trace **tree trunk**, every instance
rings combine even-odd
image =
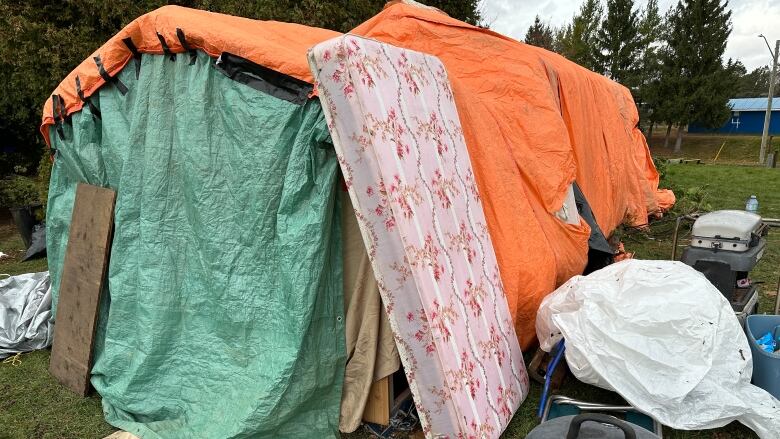
[[[650,141],[652,137],[654,126],[654,124],[655,122],[651,120],[649,124],[648,130],[646,136],[647,142],[648,140],[648,146],[650,143]]]
[[[678,127],[675,145],[674,150],[675,154],[681,152],[681,148],[683,137],[683,127],[682,125],[678,125]]]
[[[668,148],[669,144],[671,130],[672,128],[672,124],[670,123],[668,123],[666,133],[665,135],[664,146],[665,149]]]

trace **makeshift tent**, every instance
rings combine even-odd
[[[305,49],[335,33],[280,23],[264,23],[179,8],[165,8],[134,21],[68,78],[70,89],[60,88],[56,105],[80,95],[88,101],[81,112],[67,104],[68,120],[51,129],[51,145],[56,152],[47,217],[51,268],[57,293],[76,181],[114,187],[118,195],[107,288],[97,338],[92,383],[102,397],[107,422],[144,437],[195,437],[249,436],[274,437],[331,436],[336,435],[346,360],[340,221],[337,193],[337,164],[319,103],[307,97],[313,87],[292,74],[307,79]],[[264,65],[224,52],[222,48],[254,58]],[[153,40],[157,49],[168,54],[148,54]],[[364,384],[356,383],[351,392],[368,391]],[[219,64],[199,48],[221,56]],[[359,418],[363,405],[353,404]],[[248,41],[262,42],[262,51]],[[284,69],[290,76],[265,66]]]
[[[224,75],[208,55],[198,51],[193,57],[142,56],[138,78],[134,67],[124,69],[115,76],[128,90],[123,94],[118,86],[102,87],[96,92],[100,118],[88,108],[74,114],[52,139],[56,151],[47,216],[50,265],[58,288],[76,181],[83,181],[116,189],[115,229],[108,272],[108,284],[96,342],[92,383],[102,397],[107,422],[143,437],[230,437],[251,434],[266,437],[327,436],[336,434],[345,359],[340,222],[337,212],[337,165],[320,107],[314,100],[296,104],[253,89]],[[229,57],[223,57],[224,69],[231,69]]]
[[[48,216],[48,243],[55,301],[76,181],[114,187],[118,192],[115,235],[93,369],[93,384],[103,397],[107,421],[147,437],[214,436],[325,436],[335,434],[342,390],[346,359],[343,297],[342,238],[336,183],[337,164],[322,109],[312,90],[306,50],[339,34],[298,25],[256,21],[169,6],[136,19],[65,78],[45,104],[42,132],[55,153]],[[534,339],[533,318],[542,297],[585,266],[591,229],[575,212],[573,182],[579,184],[603,233],[608,236],[623,219],[639,225],[669,202],[669,194],[657,192],[657,177],[641,133],[634,128],[636,112],[627,90],[554,55],[458,21],[430,9],[395,3],[353,32],[438,57],[447,71],[473,172],[473,193],[481,202],[509,308],[523,347]],[[361,342],[347,341],[350,359],[370,336]],[[401,334],[395,327],[398,344],[415,334]],[[374,373],[382,368],[377,354]]]
[[[526,45],[496,33],[455,20],[435,10],[395,2],[352,32],[438,56],[448,71],[485,210],[507,296],[521,345],[525,348],[534,340],[533,321],[540,300],[558,285],[585,267],[590,230],[586,224],[564,224],[553,214],[560,210],[571,183],[577,181],[591,207],[601,230],[607,237],[622,222],[639,226],[674,203],[673,193],[658,190],[658,177],[642,133],[636,128],[638,114],[627,89],[550,52]],[[172,52],[185,51],[174,30],[183,23],[204,24],[202,35],[194,35],[188,44],[217,57],[222,50],[233,51],[253,62],[310,82],[312,77],[300,59],[308,46],[335,34],[321,29],[284,33],[298,27],[274,22],[252,27],[253,21],[216,15],[211,19],[190,11],[164,8],[138,19],[99,50],[108,78],[134,57],[121,40],[131,35],[142,52],[164,54],[156,28]],[[53,94],[63,97],[65,115],[80,109],[83,104],[76,92],[75,77],[80,76],[84,95],[89,96],[104,82],[91,57],[70,74]],[[55,117],[50,99],[45,105],[42,132],[47,139]],[[265,43],[243,43],[248,34]]]

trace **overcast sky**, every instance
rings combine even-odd
[[[733,28],[726,51],[726,58],[740,59],[749,71],[756,67],[771,63],[771,56],[764,42],[757,35],[764,33],[774,49],[774,40],[780,39],[780,0],[730,0],[729,5],[732,10],[732,22]],[[570,22],[573,15],[579,8],[583,0],[482,0],[483,15],[491,29],[519,40],[523,39],[527,30],[537,14],[544,20],[558,26]],[[662,16],[677,0],[659,0],[659,6]],[[634,0],[639,7],[645,6],[647,0]]]

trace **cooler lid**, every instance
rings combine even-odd
[[[708,213],[701,216],[695,221],[692,230],[692,235],[697,237],[710,238],[714,238],[717,236],[724,239],[737,239],[745,241],[750,241],[752,232],[758,230],[762,223],[761,216],[750,212],[739,210],[721,210]]]

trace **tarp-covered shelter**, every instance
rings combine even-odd
[[[57,93],[65,102],[69,120],[52,127],[48,135],[55,154],[47,215],[49,258],[55,292],[59,287],[76,181],[109,187],[117,191],[114,235],[95,349],[92,384],[101,396],[107,422],[142,437],[329,437],[338,431],[339,408],[346,360],[342,276],[342,242],[338,202],[337,164],[319,103],[307,97],[312,88],[305,61],[307,47],[337,34],[290,24],[257,22],[178,8],[164,8],[131,23],[68,77]],[[76,112],[77,84],[89,103]],[[131,53],[126,37],[140,56]],[[213,58],[223,55],[217,67]]]
[[[343,291],[372,273],[343,267],[349,237],[359,237],[356,224],[342,220],[349,199],[340,195],[339,163],[306,57],[309,49],[340,34],[294,24],[251,20],[176,7],[165,7],[137,18],[67,76],[44,105],[42,133],[55,153],[47,216],[49,257],[55,303],[77,181],[116,188],[115,232],[96,345],[92,384],[102,396],[106,418],[112,424],[146,437],[324,437],[337,433],[346,364],[370,337],[387,338],[386,321],[351,330]],[[586,266],[591,228],[576,211],[574,183],[579,187],[600,231],[607,236],[621,223],[640,225],[672,204],[673,194],[658,190],[658,177],[637,123],[638,115],[627,89],[551,53],[453,19],[435,10],[395,2],[351,33],[437,57],[446,71],[473,172],[474,193],[482,208],[517,337],[523,349],[533,343],[535,311],[544,296]],[[366,370],[390,374],[395,353],[376,340]],[[354,307],[379,320],[375,305]]]

